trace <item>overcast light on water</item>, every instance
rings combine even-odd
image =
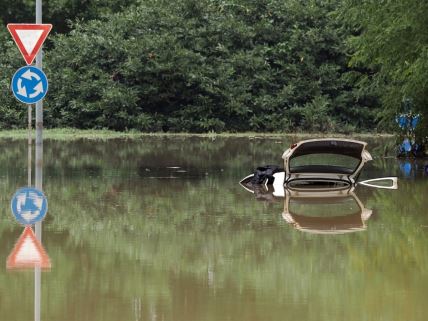
[[[428,219],[427,206],[428,174],[423,170],[428,161],[401,161],[385,155],[385,147],[392,142],[387,138],[368,139],[368,149],[375,159],[363,169],[362,178],[398,176],[399,190],[383,190],[360,186],[347,195],[314,200],[294,197],[276,198],[267,193],[251,194],[237,183],[261,164],[281,164],[281,154],[296,138],[242,138],[147,137],[140,139],[83,140],[65,141],[46,140],[44,144],[43,189],[49,201],[49,209],[42,228],[42,243],[51,264],[50,269],[42,269],[40,289],[35,288],[35,270],[7,268],[7,263],[24,229],[13,218],[10,207],[11,198],[17,189],[27,184],[27,145],[25,140],[1,139],[0,197],[1,221],[0,320],[35,320],[35,311],[40,311],[40,321],[123,321],[162,320],[169,321],[274,320],[339,321],[426,320],[428,287]]]

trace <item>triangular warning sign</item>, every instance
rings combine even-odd
[[[37,240],[31,227],[27,226],[22,234],[18,240],[15,246],[7,259],[6,265],[7,269],[25,269],[39,267],[43,269],[47,269],[51,268],[51,263],[49,257],[43,247],[39,240]]]
[[[49,33],[52,28],[52,24],[8,24],[7,27],[19,49],[25,60],[27,65],[31,65],[38,52],[43,44]]]

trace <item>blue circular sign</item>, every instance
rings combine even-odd
[[[35,188],[28,187],[24,187],[17,190],[12,198],[11,203],[11,209],[14,216],[18,222],[24,225],[31,225],[43,220],[47,212],[47,206],[48,208],[47,200],[43,192]]]
[[[14,75],[12,79],[11,86],[12,91],[15,97],[20,101],[26,104],[33,104],[39,101],[44,98],[48,90],[48,83],[47,78],[43,71],[37,67],[31,66],[26,66],[17,70]]]

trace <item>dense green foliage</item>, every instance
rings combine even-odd
[[[428,62],[428,31],[427,27],[428,1],[406,0],[393,0],[383,1],[371,0],[367,1],[347,0],[343,4],[341,20],[347,21],[352,31],[352,35],[348,40],[354,54],[350,62],[351,65],[370,69],[376,72],[364,79],[365,86],[370,87],[379,94],[383,101],[385,118],[390,121],[396,113],[401,112],[400,107],[401,101],[405,98],[410,98],[415,104],[415,111],[423,113],[425,135],[428,136],[428,82],[427,78]]]
[[[132,1],[122,1],[120,7],[131,6],[117,13],[112,1],[103,4],[102,9],[87,10],[84,15],[68,1],[63,4],[64,15],[92,21],[73,20],[71,31],[53,36],[46,54],[45,64],[50,82],[50,91],[46,101],[46,125],[50,127],[105,128],[118,130],[135,129],[145,131],[185,131],[196,132],[219,131],[336,131],[345,132],[375,129],[377,98],[355,84],[361,73],[347,66],[345,40],[348,35],[342,24],[332,13],[337,7],[338,1],[255,0],[181,0],[177,1],[145,0],[134,6]],[[22,127],[25,110],[10,95],[7,85],[14,70],[22,61],[5,31],[1,36],[4,54],[0,60],[0,66],[3,70],[2,87],[0,126],[4,128]],[[53,5],[48,8],[48,15],[54,16]],[[68,29],[62,22],[60,31]]]
[[[87,1],[77,0],[48,0],[42,1],[43,11],[43,21],[47,23],[52,23],[54,27],[53,33],[70,31],[69,26],[70,22],[78,20],[81,21],[86,21],[99,18],[122,10],[125,8],[137,3],[137,0],[91,0]],[[30,23],[35,21],[35,0],[18,0],[10,1],[0,0],[0,20],[5,23]]]
[[[45,67],[50,81],[50,91],[46,101],[45,125],[49,127],[106,128],[116,130],[187,132],[232,131],[301,131],[342,132],[395,129],[394,119],[404,98],[410,98],[415,104],[415,111],[427,116],[428,84],[426,75],[428,56],[428,33],[426,26],[427,2],[412,0],[365,1],[347,0],[185,0],[172,1],[158,0],[83,1],[69,0],[54,0],[44,2],[44,21],[53,23],[54,30],[46,45]],[[1,71],[0,128],[25,127],[26,109],[12,97],[8,88],[12,73],[24,63],[4,27],[0,32],[1,51],[0,64]],[[0,1],[0,18],[3,23],[34,21],[34,0],[20,0],[13,2]],[[428,131],[428,117],[423,117],[418,135],[426,136]]]

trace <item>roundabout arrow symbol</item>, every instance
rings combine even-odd
[[[33,88],[35,91],[35,92],[30,94],[29,97],[30,98],[34,98],[38,96],[40,94],[44,92],[43,85],[41,81]]]
[[[29,68],[26,72],[21,75],[24,78],[28,80],[32,80],[30,79],[34,78],[38,81],[42,80],[41,79],[37,74],[33,72],[32,72]]]
[[[25,87],[21,86],[22,84],[22,79],[18,79],[17,85],[18,89],[18,92],[17,93],[22,96],[27,97],[27,92]]]

